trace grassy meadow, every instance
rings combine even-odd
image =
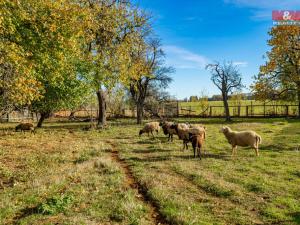
[[[38,129],[37,134],[14,132],[12,123],[1,124],[0,137],[0,224],[159,224],[300,224],[300,121],[281,119],[239,119],[229,125],[235,130],[253,129],[261,135],[263,140],[260,150],[260,156],[256,158],[254,150],[247,148],[238,148],[237,156],[231,157],[231,148],[219,130],[223,123],[222,119],[179,119],[183,121],[205,124],[207,128],[206,153],[201,160],[192,158],[192,149],[181,151],[182,143],[176,136],[173,143],[169,143],[161,131],[155,138],[146,136],[138,137],[139,126],[135,125],[133,120],[115,120],[109,122],[109,128],[104,130],[85,130],[89,123],[47,122],[44,128]]]

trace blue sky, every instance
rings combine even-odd
[[[166,54],[166,63],[177,70],[172,76],[174,80],[170,86],[169,92],[176,97],[182,99],[191,95],[200,95],[203,91],[209,95],[220,93],[211,81],[209,72],[204,69],[205,65],[216,60],[221,61],[231,61],[238,65],[242,75],[243,83],[248,87],[253,81],[253,76],[257,74],[259,70],[259,66],[264,63],[263,55],[268,51],[267,39],[269,39],[268,32],[272,26],[272,10],[300,10],[300,0],[209,0],[137,0],[138,5],[152,14],[154,31],[162,40],[163,48]],[[251,92],[245,88],[244,92]]]

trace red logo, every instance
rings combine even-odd
[[[275,10],[273,11],[272,12],[272,19],[276,21],[300,21],[300,12],[299,10],[295,11],[291,10]]]

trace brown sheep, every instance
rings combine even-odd
[[[175,122],[171,122],[163,121],[164,122],[160,122],[160,124],[159,124],[162,128],[165,135],[168,135],[168,141],[171,141],[172,143],[173,139],[173,135],[177,133],[176,130],[171,128],[171,127],[174,123]]]
[[[197,157],[198,155],[201,161],[201,149],[203,148],[205,137],[205,133],[197,134],[189,133],[189,139],[192,143],[193,148],[194,152],[194,159],[196,156],[196,149],[197,151]]]
[[[30,131],[32,132],[30,133],[35,133],[35,129],[33,124],[31,123],[21,123],[15,127],[15,131],[17,132],[18,130],[23,131],[23,132],[27,130]]]
[[[187,125],[185,124],[183,124],[187,126],[182,126],[182,124],[175,124],[170,127],[173,129],[175,129],[178,136],[180,140],[183,140],[183,150],[186,149],[188,149],[188,142],[190,141],[189,137],[189,133],[196,134],[204,134],[205,137],[206,130],[205,132],[205,127],[201,127],[199,126],[191,128]]]

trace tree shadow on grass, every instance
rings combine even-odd
[[[210,158],[214,159],[223,160],[229,161],[231,158],[231,156],[220,154],[219,154],[205,153],[207,154],[201,153],[201,157],[203,160]],[[178,155],[172,156],[172,158],[185,159],[198,159],[199,157],[197,156],[194,158],[193,152],[189,153],[191,154],[185,155]]]
[[[170,159],[170,157],[166,156],[158,156],[156,157],[150,157],[144,158],[134,157],[130,157],[127,159],[131,161],[144,162],[157,162],[166,161]]]
[[[162,149],[155,149],[148,147],[148,149],[140,149],[139,151],[139,149],[131,151],[131,152],[141,154],[146,154],[153,153],[164,152],[164,153],[168,152],[172,152],[174,150]]]
[[[40,128],[37,128],[37,130],[51,131],[54,130],[72,130],[74,131],[79,130],[83,130],[81,129],[86,128],[90,125],[89,123],[75,124],[69,124],[65,123],[63,124],[56,124],[49,126],[44,126]]]
[[[268,152],[270,153],[274,152],[281,153],[279,152],[295,151],[297,147],[298,146],[291,146],[287,147],[289,146],[284,146],[284,144],[280,145],[281,144],[272,144],[268,145],[264,145],[260,147],[259,148],[260,151]]]
[[[21,209],[13,219],[14,223],[12,224],[19,224],[19,222],[20,220],[35,214],[39,214],[40,213],[37,206],[33,206],[35,207],[28,207]]]
[[[138,144],[157,144],[157,140],[152,138],[149,139],[139,140],[134,143]]]
[[[189,154],[179,155],[171,155],[165,156],[167,155],[161,156],[152,156],[144,158],[134,157],[129,157],[128,160],[136,161],[141,162],[158,162],[175,160],[186,160],[199,159],[198,157],[194,158],[193,153]],[[224,160],[226,161],[231,160],[231,157],[227,155],[211,154],[202,154],[202,159],[204,160],[207,158],[211,158],[220,160]]]
[[[293,220],[296,224],[300,224],[300,210],[299,212],[295,212],[290,214],[290,215],[293,219]]]

